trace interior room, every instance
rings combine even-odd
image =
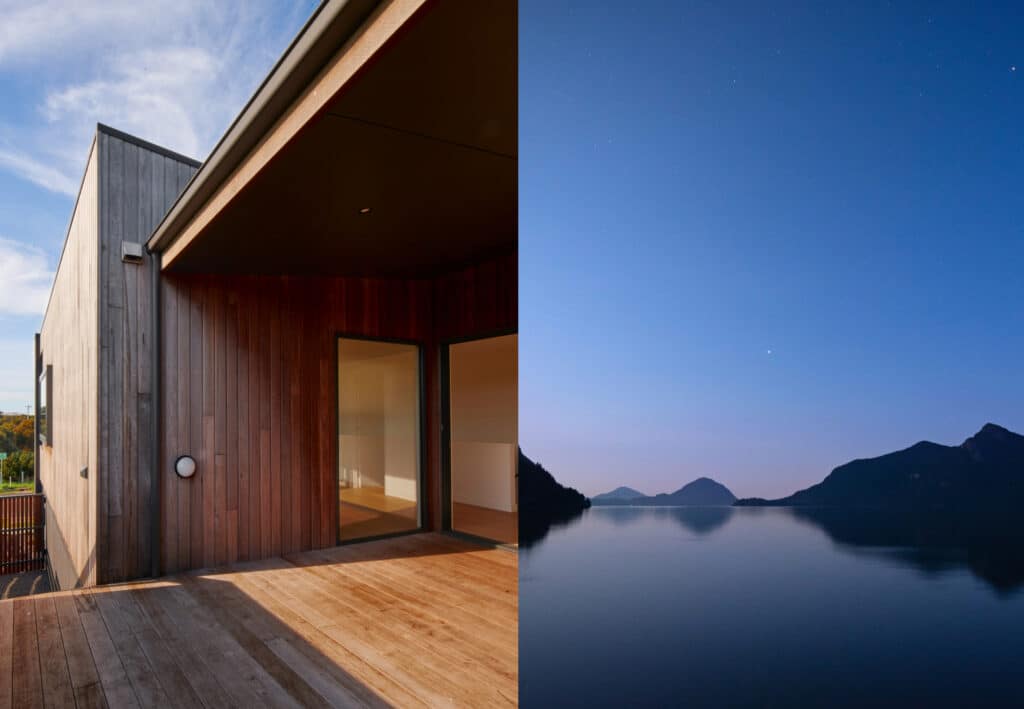
[[[412,530],[419,527],[420,447],[420,355],[417,345],[341,337],[338,341],[339,538],[344,541]]]
[[[451,429],[451,523],[455,531],[511,545],[517,543],[517,478],[518,407],[517,334],[456,343],[449,346],[449,386]]]

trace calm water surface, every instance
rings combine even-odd
[[[851,532],[848,524],[833,525],[780,509],[686,508],[595,508],[520,553],[520,700],[523,707],[572,706],[1024,706],[1024,595],[1019,568],[1006,568],[1001,556],[938,546],[889,545],[884,534]]]

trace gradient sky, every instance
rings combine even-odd
[[[707,2],[594,4],[523,0],[520,17],[520,422],[523,451],[589,495],[627,484],[649,493],[673,490],[700,474],[720,480],[740,496],[781,496],[821,479],[837,464],[906,447],[921,439],[956,445],[989,420],[1024,432],[1024,48],[1021,17],[993,9],[965,13],[959,4]]]

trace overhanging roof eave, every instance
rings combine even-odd
[[[355,34],[381,0],[326,0],[320,4],[210,153],[148,239],[147,248],[152,252],[163,252],[227,179],[342,45]]]

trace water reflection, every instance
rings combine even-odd
[[[557,511],[532,510],[524,505],[519,508],[519,548],[527,549],[538,544],[548,536],[552,530],[571,525],[582,517],[585,510]]]
[[[582,511],[556,515],[527,514],[526,509],[521,509],[520,533],[519,542],[521,548],[527,549],[541,543],[553,530],[573,525],[581,519],[584,514],[597,515],[617,526],[627,526],[652,517],[672,521],[689,532],[701,536],[709,534],[725,525],[733,515],[735,508],[720,506],[696,507],[658,507],[604,506]]]
[[[842,551],[867,556],[911,568],[925,575],[938,575],[965,568],[1000,594],[1014,592],[1024,586],[1024,531],[1015,516],[990,510],[980,514],[923,513],[919,511],[795,507],[778,509],[795,520],[824,532]],[[710,535],[728,524],[737,511],[731,507],[649,507],[605,506],[552,519],[534,520],[523,528],[520,545],[526,548],[540,544],[552,530],[576,524],[584,514],[595,515],[618,527],[630,526],[652,518],[673,522],[689,533],[701,536]],[[769,508],[742,508],[743,514],[749,517],[769,513]]]
[[[599,508],[586,511],[520,557],[520,705],[569,707],[670,706],[930,706],[1024,706],[1024,685],[1019,680],[1020,657],[1024,655],[1024,566],[1019,539],[1009,519],[883,514],[861,510],[762,508]]]
[[[652,517],[669,520],[676,523],[688,531],[698,535],[706,535],[725,525],[734,513],[734,508],[721,506],[698,507],[694,506],[682,507],[652,507],[604,506],[592,509],[591,514],[600,515],[614,524],[623,526],[635,523],[643,519]]]
[[[796,519],[821,529],[842,549],[911,567],[927,575],[934,575],[965,568],[1000,593],[1010,593],[1024,586],[1024,532],[1016,515],[986,510],[973,514],[892,510],[797,507],[785,508]]]

